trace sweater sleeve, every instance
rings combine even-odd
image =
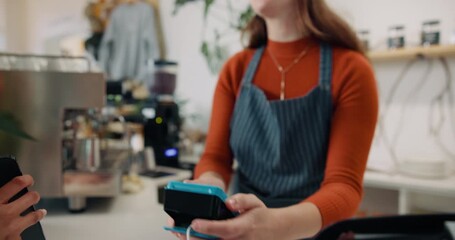
[[[338,62],[337,69],[334,69],[334,75],[340,77],[342,84],[339,90],[339,94],[333,94],[338,97],[334,101],[334,106],[325,173],[321,189],[304,201],[311,202],[317,206],[322,216],[324,226],[354,215],[361,201],[363,193],[363,177],[370,148],[374,134],[378,113],[378,94],[374,74],[370,65],[364,57],[356,53],[348,53],[346,58]]]
[[[200,160],[195,169],[195,179],[205,172],[212,171],[221,175],[227,187],[230,182],[232,172],[233,156],[229,143],[230,131],[230,123],[234,108],[237,93],[243,73],[241,54],[239,53],[228,60],[221,71],[214,95],[210,124],[209,128],[204,152]]]

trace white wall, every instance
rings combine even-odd
[[[201,37],[203,23],[202,14],[202,6],[198,3],[189,5],[181,9],[177,15],[172,15],[174,1],[161,1],[161,13],[167,51],[167,58],[178,61],[179,65],[177,88],[179,98],[189,100],[185,110],[188,114],[195,113],[199,113],[203,115],[201,119],[200,125],[207,125],[211,99],[217,77],[211,75],[199,50],[202,38]]]
[[[83,10],[86,5],[87,1],[81,0],[62,1],[60,0],[28,0],[28,6],[30,33],[31,40],[30,41],[29,50],[36,53],[41,53],[56,54],[60,53],[56,43],[60,40],[72,36],[78,36],[82,38],[88,36],[89,30],[88,24],[83,15]]]
[[[28,28],[27,23],[29,18],[27,13],[28,13],[26,8],[27,4],[26,0],[16,0],[18,1],[5,0],[5,17],[6,43],[6,52],[23,52],[27,49],[28,37]]]
[[[223,21],[228,19],[226,12],[216,10],[225,5],[219,1],[215,3],[217,9],[213,10],[216,16],[210,15],[206,35],[204,35],[203,28],[203,6],[202,2],[190,4],[184,7],[175,15],[172,14],[174,7],[174,1],[160,0],[165,36],[169,59],[178,60],[179,67],[177,93],[180,98],[190,100],[184,110],[189,114],[197,114],[202,116],[195,124],[198,127],[205,129],[208,127],[209,115],[211,111],[211,104],[214,90],[218,77],[211,74],[203,57],[200,52],[200,45],[204,37],[212,33],[214,28],[219,28],[223,29],[228,26]],[[240,38],[239,34],[233,33],[228,36],[228,44],[232,53],[241,49]],[[232,1],[237,8],[243,9],[249,1],[245,0],[236,0]]]
[[[73,0],[69,1],[55,0],[3,0],[5,3],[5,18],[7,36],[6,37],[6,51],[10,52],[44,54],[59,54],[58,44],[59,40],[72,36],[79,36],[81,39],[87,36],[89,32],[88,24],[83,15],[83,10],[88,0]]]
[[[384,126],[384,131],[377,129],[376,136],[370,156],[369,166],[376,169],[389,170],[395,167],[393,159],[401,163],[407,159],[437,161],[443,160],[454,163],[450,159],[455,160],[455,145],[450,143],[455,142],[455,107],[453,102],[449,101],[450,95],[445,95],[440,109],[430,104],[433,99],[445,88],[446,78],[441,62],[437,60],[423,60],[415,64],[399,85],[395,85],[399,74],[405,66],[408,61],[373,62],[380,91],[381,115]],[[455,32],[455,2],[450,0],[436,0],[432,1],[422,0],[371,0],[367,1],[357,0],[329,0],[330,4],[357,29],[370,29],[371,44],[376,50],[386,48],[387,31],[389,26],[400,24],[405,25],[407,46],[419,46],[421,26],[423,21],[437,19],[441,21],[441,44],[450,44],[451,38]],[[439,124],[441,124],[442,134],[434,137],[430,130]],[[390,141],[396,157],[393,156],[384,143],[384,134],[386,139]],[[455,58],[448,59],[450,69],[455,69]],[[386,101],[395,89],[395,95],[387,105]],[[455,90],[452,88],[451,95],[455,94]]]
[[[373,46],[386,47],[385,43],[387,36],[388,27],[395,25],[404,25],[405,29],[407,42],[411,45],[418,45],[420,41],[420,37],[421,25],[423,21],[436,19],[441,21],[442,39],[443,44],[449,43],[451,35],[455,30],[455,2],[451,0],[361,0],[327,0],[328,3],[356,29],[366,29],[370,30],[371,37]]]
[[[422,161],[431,162],[442,161],[447,164],[446,173],[454,170],[455,156],[455,109],[453,103],[453,96],[455,92],[452,85],[451,94],[446,94],[438,107],[430,103],[446,88],[446,77],[440,61],[436,60],[422,60],[416,63],[403,78],[401,82],[397,84],[398,78],[400,73],[408,62],[399,60],[384,62],[372,62],[375,70],[380,94],[380,119],[383,129],[378,126],[368,162],[368,168],[392,172],[400,171],[397,168],[400,164],[408,169],[416,169],[415,161]],[[446,0],[328,0],[328,1],[341,15],[347,19],[356,30],[365,29],[370,30],[370,45],[376,50],[386,48],[387,31],[389,26],[400,24],[405,26],[406,41],[408,46],[414,46],[419,44],[422,21],[437,19],[441,21],[441,44],[449,44],[455,30],[455,1]],[[368,214],[397,213],[397,193],[379,189],[367,188],[361,208]],[[432,196],[419,204],[420,210],[441,211],[450,211],[449,205],[437,201],[438,197]],[[455,57],[448,59],[450,71],[455,70]],[[442,129],[439,137],[432,134],[431,129],[436,129],[439,125]],[[425,174],[431,173],[432,167],[423,168]],[[404,165],[404,161],[411,161],[412,164]],[[389,146],[385,145],[385,140],[389,140]],[[393,157],[389,149],[393,150],[395,157]],[[445,202],[451,203],[453,199]],[[455,79],[451,79],[453,85]],[[438,177],[443,177],[440,173]]]
[[[6,0],[0,0],[0,51],[4,51],[6,48],[6,7]]]

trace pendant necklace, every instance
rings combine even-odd
[[[290,69],[300,61],[306,54],[307,53],[310,46],[308,45],[293,61],[292,63],[285,68],[279,64],[277,60],[270,50],[267,49],[268,52],[271,57],[272,60],[276,66],[281,75],[280,92],[280,100],[284,100],[285,98],[286,77],[286,73],[290,71]]]

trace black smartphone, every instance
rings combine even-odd
[[[13,156],[0,156],[0,187],[4,186],[5,184],[9,182],[16,177],[22,175],[21,171],[17,162]],[[46,240],[41,226],[39,222],[24,230],[21,234],[22,240]],[[12,202],[18,199],[29,191],[25,188],[11,198],[8,202]],[[32,205],[20,215],[24,216],[31,212],[36,211]]]

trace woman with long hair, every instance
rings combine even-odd
[[[195,171],[194,183],[217,185],[226,190],[233,175],[232,188],[236,194],[227,200],[228,208],[242,213],[234,219],[223,221],[194,220],[191,226],[194,231],[227,239],[299,239],[313,236],[326,225],[353,216],[359,205],[363,192],[362,181],[377,119],[378,109],[378,95],[373,71],[353,30],[327,6],[324,0],[249,0],[256,14],[244,31],[244,38],[249,39],[247,48],[230,58],[221,72],[215,92],[211,119],[205,151]],[[233,170],[234,158],[239,166]]]

